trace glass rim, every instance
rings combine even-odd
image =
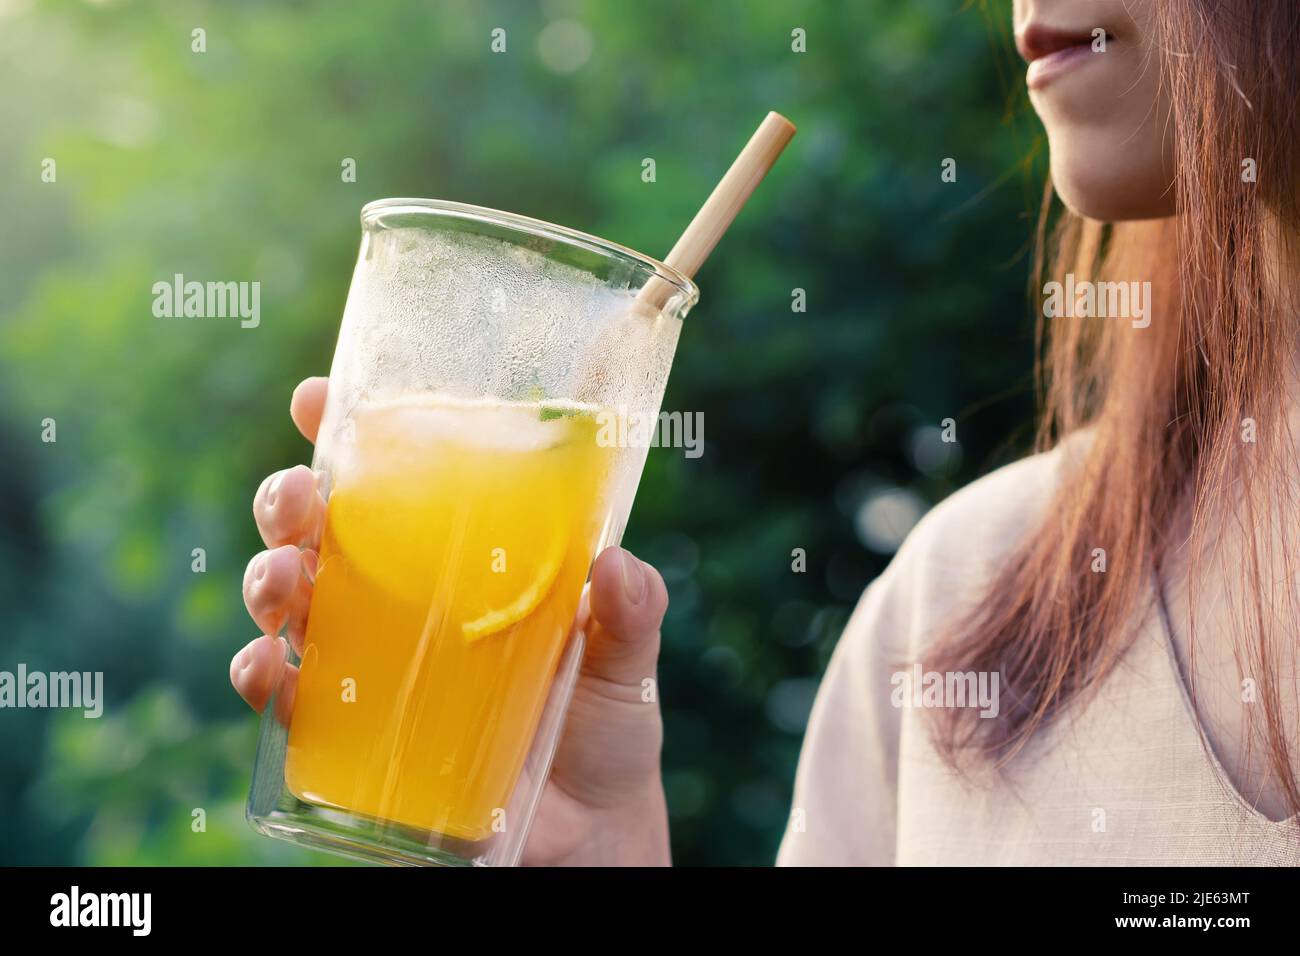
[[[503,225],[527,233],[566,242],[606,256],[627,260],[648,270],[655,276],[674,285],[687,296],[687,305],[692,306],[700,299],[698,286],[674,267],[628,247],[581,231],[535,218],[482,206],[446,200],[408,197],[396,197],[374,200],[363,205],[360,216],[363,227],[374,223],[383,212],[398,211],[438,214]]]

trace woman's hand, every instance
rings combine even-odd
[[[657,571],[622,549],[611,547],[598,556],[578,615],[588,637],[585,655],[560,744],[524,854],[525,865],[667,865],[669,861],[667,816],[660,775],[662,724],[656,692],[645,702],[643,680],[655,679],[660,625],[668,603],[665,585]],[[283,678],[281,717],[288,722],[296,678],[277,633],[288,623],[288,637],[300,649],[324,508],[310,468],[300,465],[268,477],[257,492],[252,510],[267,549],[252,558],[242,584],[246,606],[262,634],[233,657],[230,673],[233,686],[253,709],[261,712]],[[327,378],[305,379],[294,392],[289,410],[296,426],[314,443],[325,404]]]

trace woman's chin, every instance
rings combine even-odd
[[[1108,175],[1094,167],[1082,172],[1058,169],[1058,165],[1053,162],[1053,185],[1058,196],[1069,210],[1082,217],[1105,222],[1118,222],[1164,218],[1175,214],[1176,208],[1173,188],[1169,180],[1159,176],[1135,178],[1130,170],[1116,170],[1113,175]]]

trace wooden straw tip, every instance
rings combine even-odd
[[[788,118],[775,111],[769,111],[764,121],[764,125],[772,127],[778,127],[788,132],[788,135],[793,136],[797,128]]]

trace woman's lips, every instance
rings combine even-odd
[[[1057,77],[1083,64],[1090,57],[1103,54],[1094,53],[1092,31],[1078,32],[1061,31],[1032,23],[1016,37],[1016,45],[1022,56],[1029,64],[1026,76],[1027,85],[1032,90],[1041,89]],[[1111,39],[1108,33],[1106,39]]]
[[[1034,90],[1042,89],[1055,78],[1076,67],[1095,55],[1089,43],[1067,47],[1041,57],[1030,62],[1026,74],[1027,88]]]

